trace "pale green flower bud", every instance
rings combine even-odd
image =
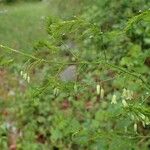
[[[59,94],[59,89],[58,88],[54,88],[53,94],[56,96]]]
[[[20,75],[23,76],[23,71],[20,71]]]
[[[102,87],[100,93],[100,98],[103,99],[104,97],[104,89]]]
[[[27,77],[27,81],[29,84],[30,80],[30,76]]]
[[[137,134],[137,130],[138,128],[137,123],[134,123],[134,130]]]
[[[148,125],[150,124],[150,121],[148,117],[146,117],[145,120],[145,124]]]
[[[145,127],[145,122],[143,120],[142,123],[143,127]]]
[[[143,121],[144,119],[145,121],[146,116],[144,114],[140,113],[139,115]]]
[[[132,114],[130,115],[132,120],[135,120],[135,116]]]

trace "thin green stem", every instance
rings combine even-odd
[[[25,53],[21,51],[8,47],[9,46],[0,45],[0,48],[2,48],[9,51],[20,54],[21,55],[25,56],[34,60],[36,60],[47,63],[52,64],[59,64],[70,65],[75,64],[73,65],[86,64],[104,64],[117,70],[127,74],[136,78],[140,80],[148,91],[150,91],[150,87],[149,86],[144,80],[141,75],[142,74],[138,74],[134,72],[131,72],[123,68],[107,62],[104,60],[92,62],[86,61],[82,61],[67,63],[69,62],[64,63],[60,62],[56,61],[58,62],[52,61],[47,61],[47,60],[36,57],[30,54]]]

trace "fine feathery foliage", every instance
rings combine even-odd
[[[23,51],[17,50],[4,45],[0,45],[0,49],[2,52],[0,63],[0,67],[16,68],[18,80],[21,78],[24,82],[25,90],[22,92],[17,89],[18,94],[16,95],[17,99],[8,105],[15,108],[10,111],[13,122],[15,119],[15,125],[23,135],[18,140],[18,148],[26,150],[31,149],[35,150],[42,149],[46,150],[51,149],[84,149],[91,150],[95,149],[102,150],[124,150],[128,149],[136,150],[140,149],[147,150],[150,145],[150,108],[149,104],[150,90],[150,75],[149,71],[150,63],[149,41],[150,31],[150,10],[146,10],[131,18],[124,27],[105,31],[100,29],[99,25],[83,17],[74,17],[68,20],[57,19],[52,17],[48,18],[47,27],[48,38],[38,42],[34,47],[33,54]],[[65,81],[61,80],[61,73],[69,66],[75,66],[75,70],[76,78],[70,81]],[[24,62],[21,67],[15,65],[17,61],[13,57],[14,54],[23,57]],[[7,134],[7,129],[4,124],[0,124],[0,132],[1,136]],[[6,148],[6,138],[1,138],[0,143],[0,147]],[[136,35],[143,38],[143,43],[139,44]],[[6,119],[2,116],[2,123]]]

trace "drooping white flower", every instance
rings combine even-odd
[[[112,96],[111,104],[117,104],[117,98],[115,94]]]
[[[123,98],[122,103],[124,107],[128,107],[128,105],[125,99],[124,100]]]
[[[24,73],[23,75],[23,79],[25,79],[26,80],[28,75],[26,74],[28,73]]]
[[[99,84],[96,86],[96,91],[97,95],[100,95],[100,88],[101,88]]]
[[[124,88],[123,90],[122,97],[124,99],[129,100],[133,99],[133,91],[129,90],[128,90]]]
[[[103,87],[102,89],[101,87],[100,94],[100,98],[103,99],[104,97],[104,93],[105,95],[104,91]]]
[[[20,74],[23,78],[25,80],[29,83],[30,81],[30,77],[26,72],[20,71]]]

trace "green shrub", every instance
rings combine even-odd
[[[100,4],[100,0],[92,3],[89,1],[85,1],[85,9],[88,12],[80,11],[80,17],[70,17],[66,16],[62,18],[70,18],[64,20],[60,18],[57,19],[52,17],[48,18],[47,29],[48,37],[43,40],[38,42],[34,47],[33,55],[26,53],[1,45],[1,49],[16,53],[26,58],[26,62],[21,66],[15,66],[16,62],[11,64],[17,71],[17,77],[23,79],[26,90],[22,92],[18,89],[15,102],[11,101],[7,107],[12,108],[11,111],[16,122],[16,126],[21,130],[23,136],[18,141],[18,148],[27,150],[30,149],[70,149],[74,150],[78,149],[119,150],[141,150],[139,149],[148,150],[150,139],[149,129],[150,121],[149,96],[150,88],[149,84],[150,80],[149,71],[149,53],[150,10],[145,10],[126,21],[126,14],[122,13],[131,5],[126,1],[114,1],[105,6],[109,1],[104,1],[104,6]],[[71,65],[75,65],[77,69],[77,79],[70,81],[62,81],[60,76],[65,69]],[[134,4],[138,4],[141,8],[147,7],[148,2],[140,1],[136,0]],[[93,11],[93,6],[91,10],[91,5],[101,6],[102,15],[97,9]],[[7,66],[9,61],[1,61],[1,65]],[[113,16],[119,8],[123,12]],[[137,11],[133,13],[131,8],[129,15],[133,16]],[[100,16],[104,20],[99,20],[97,16]],[[1,142],[3,148],[6,142]],[[108,21],[109,27],[104,25]],[[109,7],[114,11],[108,11]],[[109,22],[112,18],[114,23]],[[5,133],[5,129],[0,132]],[[98,12],[95,17],[95,12]],[[2,103],[1,107],[5,106]],[[107,11],[109,12],[106,16]]]

